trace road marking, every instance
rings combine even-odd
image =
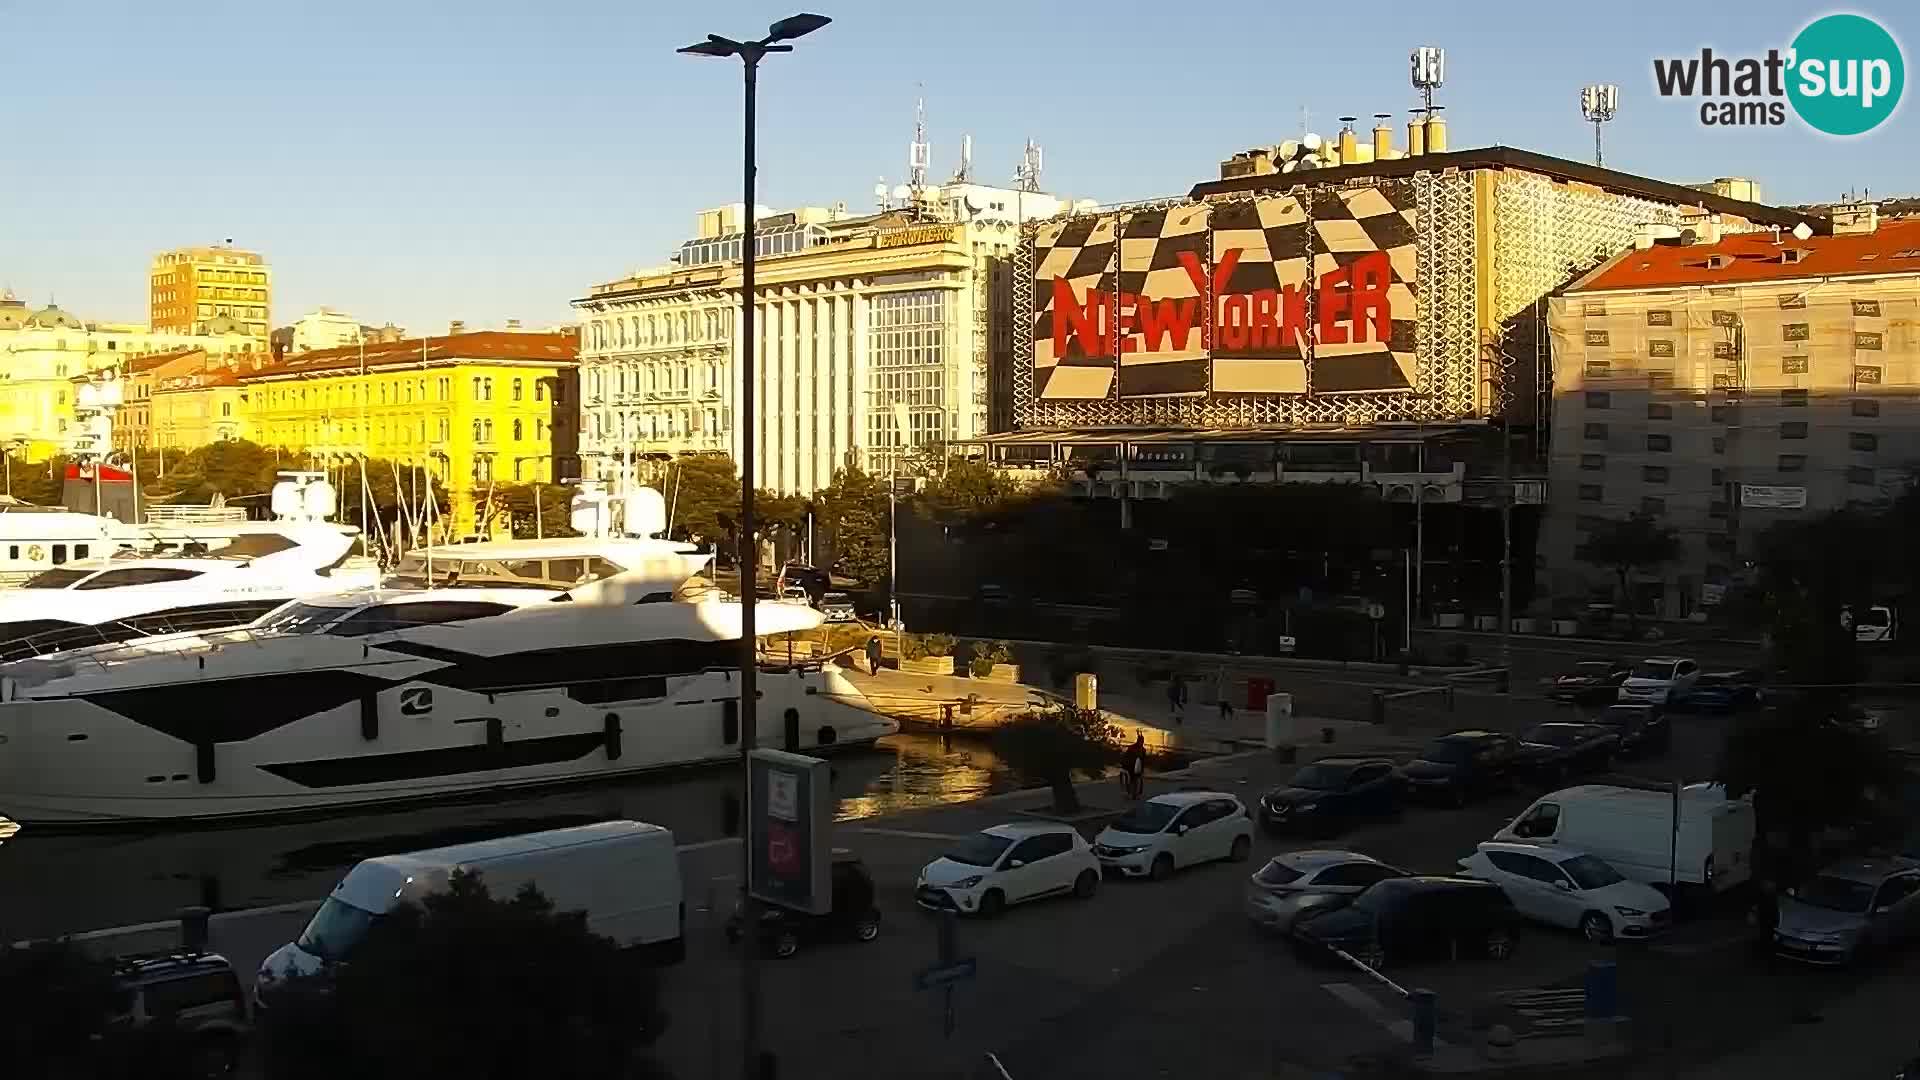
[[[1354,983],[1322,983],[1322,988],[1337,999],[1383,1026],[1398,1040],[1409,1043],[1413,1042],[1413,1025],[1410,1019],[1401,1017],[1380,1002],[1378,998]],[[1436,1036],[1435,1041],[1436,1046],[1450,1045]]]
[[[948,842],[961,839],[961,834],[956,834],[871,827],[860,829],[863,834],[890,837]]]

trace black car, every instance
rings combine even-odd
[[[1617,733],[1619,738],[1618,755],[1624,757],[1637,757],[1666,752],[1671,746],[1671,727],[1665,710],[1658,705],[1642,704],[1617,704],[1602,710],[1591,719],[1591,723],[1607,727]]]
[[[1339,950],[1375,970],[1421,960],[1481,958],[1504,961],[1513,954],[1519,917],[1507,895],[1494,883],[1454,877],[1408,877],[1383,880],[1362,891],[1349,905],[1306,915],[1294,923],[1293,938],[1306,948],[1328,952]]]
[[[1556,676],[1547,695],[1550,699],[1581,704],[1613,702],[1616,698],[1618,689],[1628,676],[1632,666],[1623,660],[1596,660],[1576,663],[1572,670]]]
[[[832,587],[831,577],[828,571],[808,566],[789,564],[782,569],[779,580],[786,585],[796,585],[804,589],[813,603],[818,604],[824,596]]]
[[[238,1071],[242,1043],[250,1033],[247,1005],[238,976],[226,958],[214,953],[188,951],[123,957],[115,961],[113,976],[114,997],[110,1028],[122,1031],[142,1031],[164,1023],[188,1038],[188,1074],[198,1078],[226,1077]]]
[[[1512,735],[1476,729],[1455,732],[1441,737],[1431,744],[1401,770],[1409,798],[1438,799],[1460,807],[1485,793],[1512,787],[1520,751],[1519,743]]]
[[[1551,722],[1538,725],[1520,736],[1520,752],[1516,765],[1519,771],[1540,782],[1556,783],[1571,775],[1606,770],[1620,745],[1620,736],[1616,729],[1606,725],[1572,722]]]
[[[1686,706],[1705,711],[1730,712],[1759,707],[1763,699],[1759,674],[1752,670],[1742,670],[1702,673],[1686,696]]]
[[[1301,768],[1283,786],[1270,790],[1260,798],[1260,821],[1272,829],[1294,828],[1316,835],[1326,835],[1353,821],[1390,815],[1398,811],[1401,803],[1401,781],[1391,759],[1363,757],[1327,757]]]
[[[829,913],[818,915],[771,905],[762,905],[759,933],[760,941],[774,956],[784,958],[794,955],[803,943],[838,939],[870,942],[879,936],[880,914],[875,904],[875,887],[870,873],[858,857],[847,851],[835,850],[831,869],[833,905]],[[737,908],[726,924],[726,933],[730,943],[737,943],[743,937],[740,913]]]

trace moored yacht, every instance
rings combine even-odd
[[[20,822],[74,825],[244,818],[326,810],[609,777],[732,758],[738,751],[741,606],[715,597],[677,599],[676,592],[705,560],[679,544],[610,540],[600,558],[620,566],[622,544],[637,567],[555,589],[486,580],[482,563],[504,572],[511,561],[485,549],[520,547],[519,569],[550,586],[582,555],[527,555],[548,540],[467,545],[435,552],[434,586],[290,604],[245,630],[149,641],[6,666],[0,676],[0,812]],[[866,743],[894,730],[831,663],[762,668],[756,742],[805,752]],[[818,626],[819,613],[794,605],[756,606],[757,633],[770,636]],[[455,557],[462,561],[451,589],[439,577]]]

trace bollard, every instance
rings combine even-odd
[[[1617,964],[1610,960],[1595,960],[1588,965],[1584,985],[1584,1015],[1588,1020],[1611,1019],[1619,1014]]]
[[[200,906],[192,906],[179,909],[178,916],[180,924],[181,944],[184,950],[192,952],[204,951],[209,943],[209,921],[211,912],[208,908]]]
[[[1412,1042],[1413,1053],[1418,1056],[1429,1056],[1433,1054],[1437,1021],[1437,1008],[1435,995],[1431,990],[1416,989],[1408,992],[1408,1002],[1411,1009],[1413,1029]]]
[[[1384,691],[1376,690],[1371,692],[1370,713],[1371,722],[1377,725],[1384,725],[1386,720],[1386,696]]]

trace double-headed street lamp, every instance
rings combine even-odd
[[[755,401],[754,392],[756,193],[755,109],[758,64],[767,54],[793,51],[789,43],[830,23],[829,17],[802,12],[771,24],[764,38],[746,43],[716,35],[677,51],[691,55],[740,58],[744,71],[743,196],[744,219],[742,287],[740,411],[742,496],[740,531],[748,551],[738,558],[741,597],[740,764],[743,799],[750,807],[750,757],[757,735],[757,645],[755,627],[757,545],[755,541]],[[748,1080],[756,1080],[762,1067],[760,1048],[761,1007],[758,976],[759,950],[753,946],[752,934],[759,921],[758,905],[751,894],[752,850],[742,840],[742,925],[748,928],[749,947],[742,948],[742,1076]]]

